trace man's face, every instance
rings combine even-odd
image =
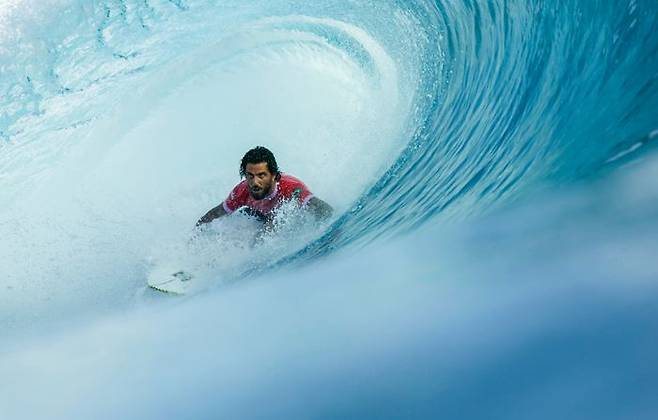
[[[248,183],[250,193],[254,199],[260,200],[269,195],[276,182],[275,177],[268,169],[267,163],[263,162],[254,164],[251,163],[247,163],[245,169],[246,175],[246,179]]]

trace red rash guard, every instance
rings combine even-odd
[[[253,198],[250,193],[247,181],[245,180],[236,185],[227,198],[223,201],[223,207],[228,215],[241,207],[246,206],[261,213],[266,217],[270,217],[274,210],[284,201],[291,200],[295,196],[301,206],[305,204],[314,196],[305,184],[298,179],[289,175],[281,174],[280,178],[275,184],[269,195],[259,200]]]

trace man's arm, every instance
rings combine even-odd
[[[227,215],[227,214],[223,206],[223,202],[217,206],[210,210],[202,217],[197,221],[196,225],[197,227],[203,224],[208,223],[220,217]]]
[[[333,208],[328,204],[322,200],[316,197],[311,197],[307,204],[309,209],[315,216],[317,220],[326,220],[331,216],[333,212]]]

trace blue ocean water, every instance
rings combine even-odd
[[[0,6],[0,378],[0,418],[343,418],[655,418],[658,365],[658,155],[658,5],[651,1],[330,1],[158,1],[4,0]],[[144,295],[144,281],[155,260],[177,260],[199,216],[222,200],[238,179],[238,162],[245,150],[259,143],[272,148],[284,170],[299,177],[337,210],[333,221],[316,229],[288,229],[256,250],[235,243],[209,244],[194,257],[208,263],[205,290],[180,300]]]

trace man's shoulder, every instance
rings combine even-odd
[[[242,180],[242,181],[235,185],[235,186],[232,190],[230,196],[233,197],[237,197],[243,195],[248,192],[248,187],[247,182],[246,180]]]
[[[300,200],[302,204],[306,203],[309,199],[313,197],[313,193],[309,189],[302,181],[295,177],[287,174],[282,174],[281,178],[279,181],[279,186],[280,194],[284,197],[288,199],[295,197]]]
[[[289,190],[293,190],[297,188],[303,188],[303,189],[307,188],[305,184],[299,179],[291,175],[286,174],[282,174],[279,181],[279,187],[285,191]]]

